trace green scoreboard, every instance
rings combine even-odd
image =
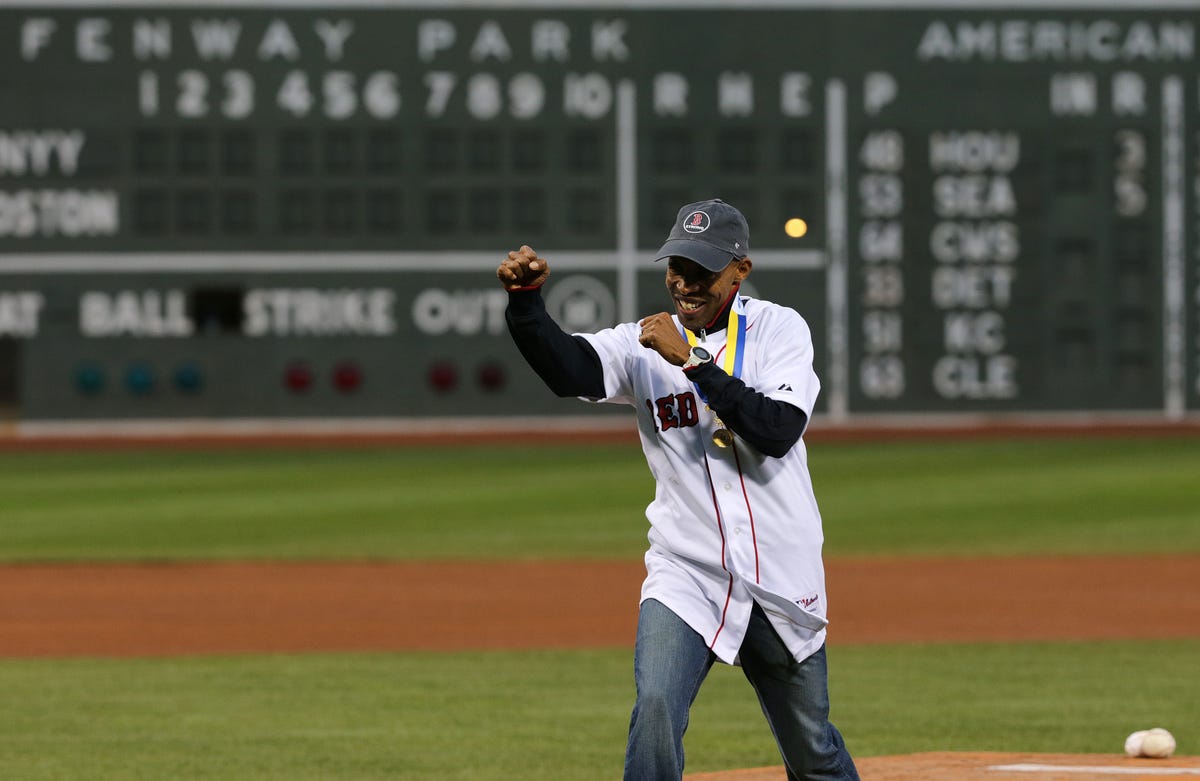
[[[752,225],[750,292],[798,309],[814,330],[823,416],[837,422],[896,415],[1135,414],[1179,420],[1200,414],[1200,9],[1195,2],[835,2],[355,3],[48,0],[0,5],[0,417],[12,421],[426,418],[604,414],[604,409],[549,397],[509,343],[494,269],[506,252],[528,242],[554,264],[546,294],[550,310],[569,330],[591,331],[668,308],[660,267],[650,262],[682,203],[717,196],[740,207]]]

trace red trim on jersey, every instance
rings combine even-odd
[[[709,647],[710,652],[714,649],[720,634],[723,629],[726,622],[726,616],[729,604],[731,600],[733,585],[734,582],[732,574],[727,571],[728,578],[728,582],[726,598],[722,611],[722,616],[721,623]]]
[[[726,599],[722,611],[721,622],[709,647],[710,652],[714,649],[717,641],[725,625],[728,607],[731,599],[734,580],[732,574],[726,565],[726,539],[724,531],[722,518],[709,465],[709,460],[705,451],[704,462],[708,481],[710,485],[710,494],[713,504],[721,540],[721,561],[722,569],[727,572],[728,582]]]
[[[756,584],[760,584],[759,552],[757,545],[756,532],[753,512],[745,483],[744,474],[740,462],[740,458],[737,453],[736,443],[732,449],[735,457],[735,461],[739,474],[742,490],[748,513],[751,527],[752,537],[752,541],[755,557],[755,580]]]
[[[711,330],[714,325],[721,319],[722,315],[727,315],[727,311],[730,307],[740,288],[740,283],[735,282],[730,293],[725,300],[715,316],[708,324],[702,328],[706,331]]]

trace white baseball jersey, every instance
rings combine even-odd
[[[764,456],[738,437],[733,447],[724,449],[713,444],[714,418],[683,371],[637,341],[641,327],[628,322],[593,334],[581,334],[596,350],[603,366],[606,397],[595,401],[629,404],[637,409],[641,443],[657,485],[654,499],[645,512],[650,524],[642,600],[653,598],[665,604],[705,638],[718,659],[735,664],[755,600],[760,604],[797,660],[803,660],[824,643],[826,618],[821,519],[808,472],[806,447],[800,439],[782,459]],[[793,309],[741,296],[739,302],[747,322],[741,380],[766,396],[796,406],[810,417],[820,384],[813,368],[812,337],[806,321]],[[708,334],[702,344],[721,366],[727,334],[724,328]]]

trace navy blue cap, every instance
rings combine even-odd
[[[710,271],[719,272],[731,262],[749,255],[749,230],[747,221],[739,210],[719,199],[712,199],[685,205],[679,210],[676,221],[667,239],[656,256],[655,261],[674,256],[689,258]]]

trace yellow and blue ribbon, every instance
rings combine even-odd
[[[742,371],[746,337],[746,318],[741,306],[741,300],[739,295],[730,306],[726,330],[727,334],[723,360],[723,368],[726,373],[735,378],[740,378]],[[683,328],[685,335],[690,346],[696,346],[698,341],[695,335],[688,329]],[[705,395],[697,384],[697,390],[703,401],[707,402]]]

